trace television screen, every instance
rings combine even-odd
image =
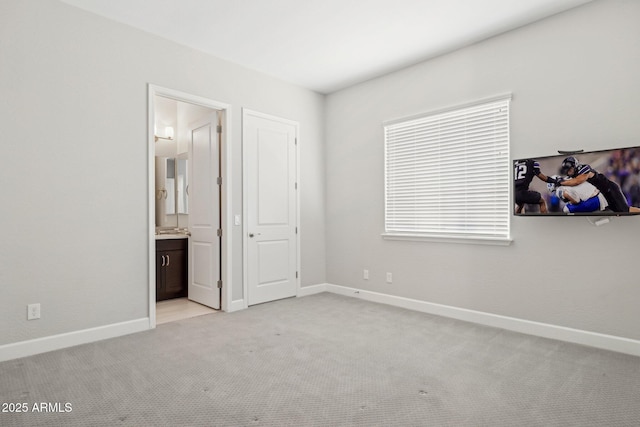
[[[514,160],[514,215],[552,215],[561,216],[580,215],[587,216],[610,215],[614,216],[640,214],[640,146],[600,151],[567,153],[551,156]]]

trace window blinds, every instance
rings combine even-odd
[[[385,125],[385,230],[387,234],[482,239],[508,239],[510,214],[509,203],[509,98],[506,98],[392,124]]]

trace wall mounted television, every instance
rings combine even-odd
[[[523,216],[623,216],[640,214],[640,146],[588,152],[561,152],[557,155],[513,160],[514,172],[514,215]]]

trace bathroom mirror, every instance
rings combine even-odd
[[[175,158],[156,157],[156,227],[167,228],[186,228],[188,224],[188,162],[186,154]]]
[[[177,182],[176,191],[176,209],[178,214],[188,214],[188,182],[187,167],[188,163],[186,158],[176,158],[176,184]]]

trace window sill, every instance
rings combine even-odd
[[[479,237],[475,238],[466,236],[464,237],[427,235],[420,234],[400,233],[383,233],[382,238],[386,240],[414,241],[419,242],[451,243],[484,245],[503,246],[509,246],[513,239],[505,238],[495,238]]]

